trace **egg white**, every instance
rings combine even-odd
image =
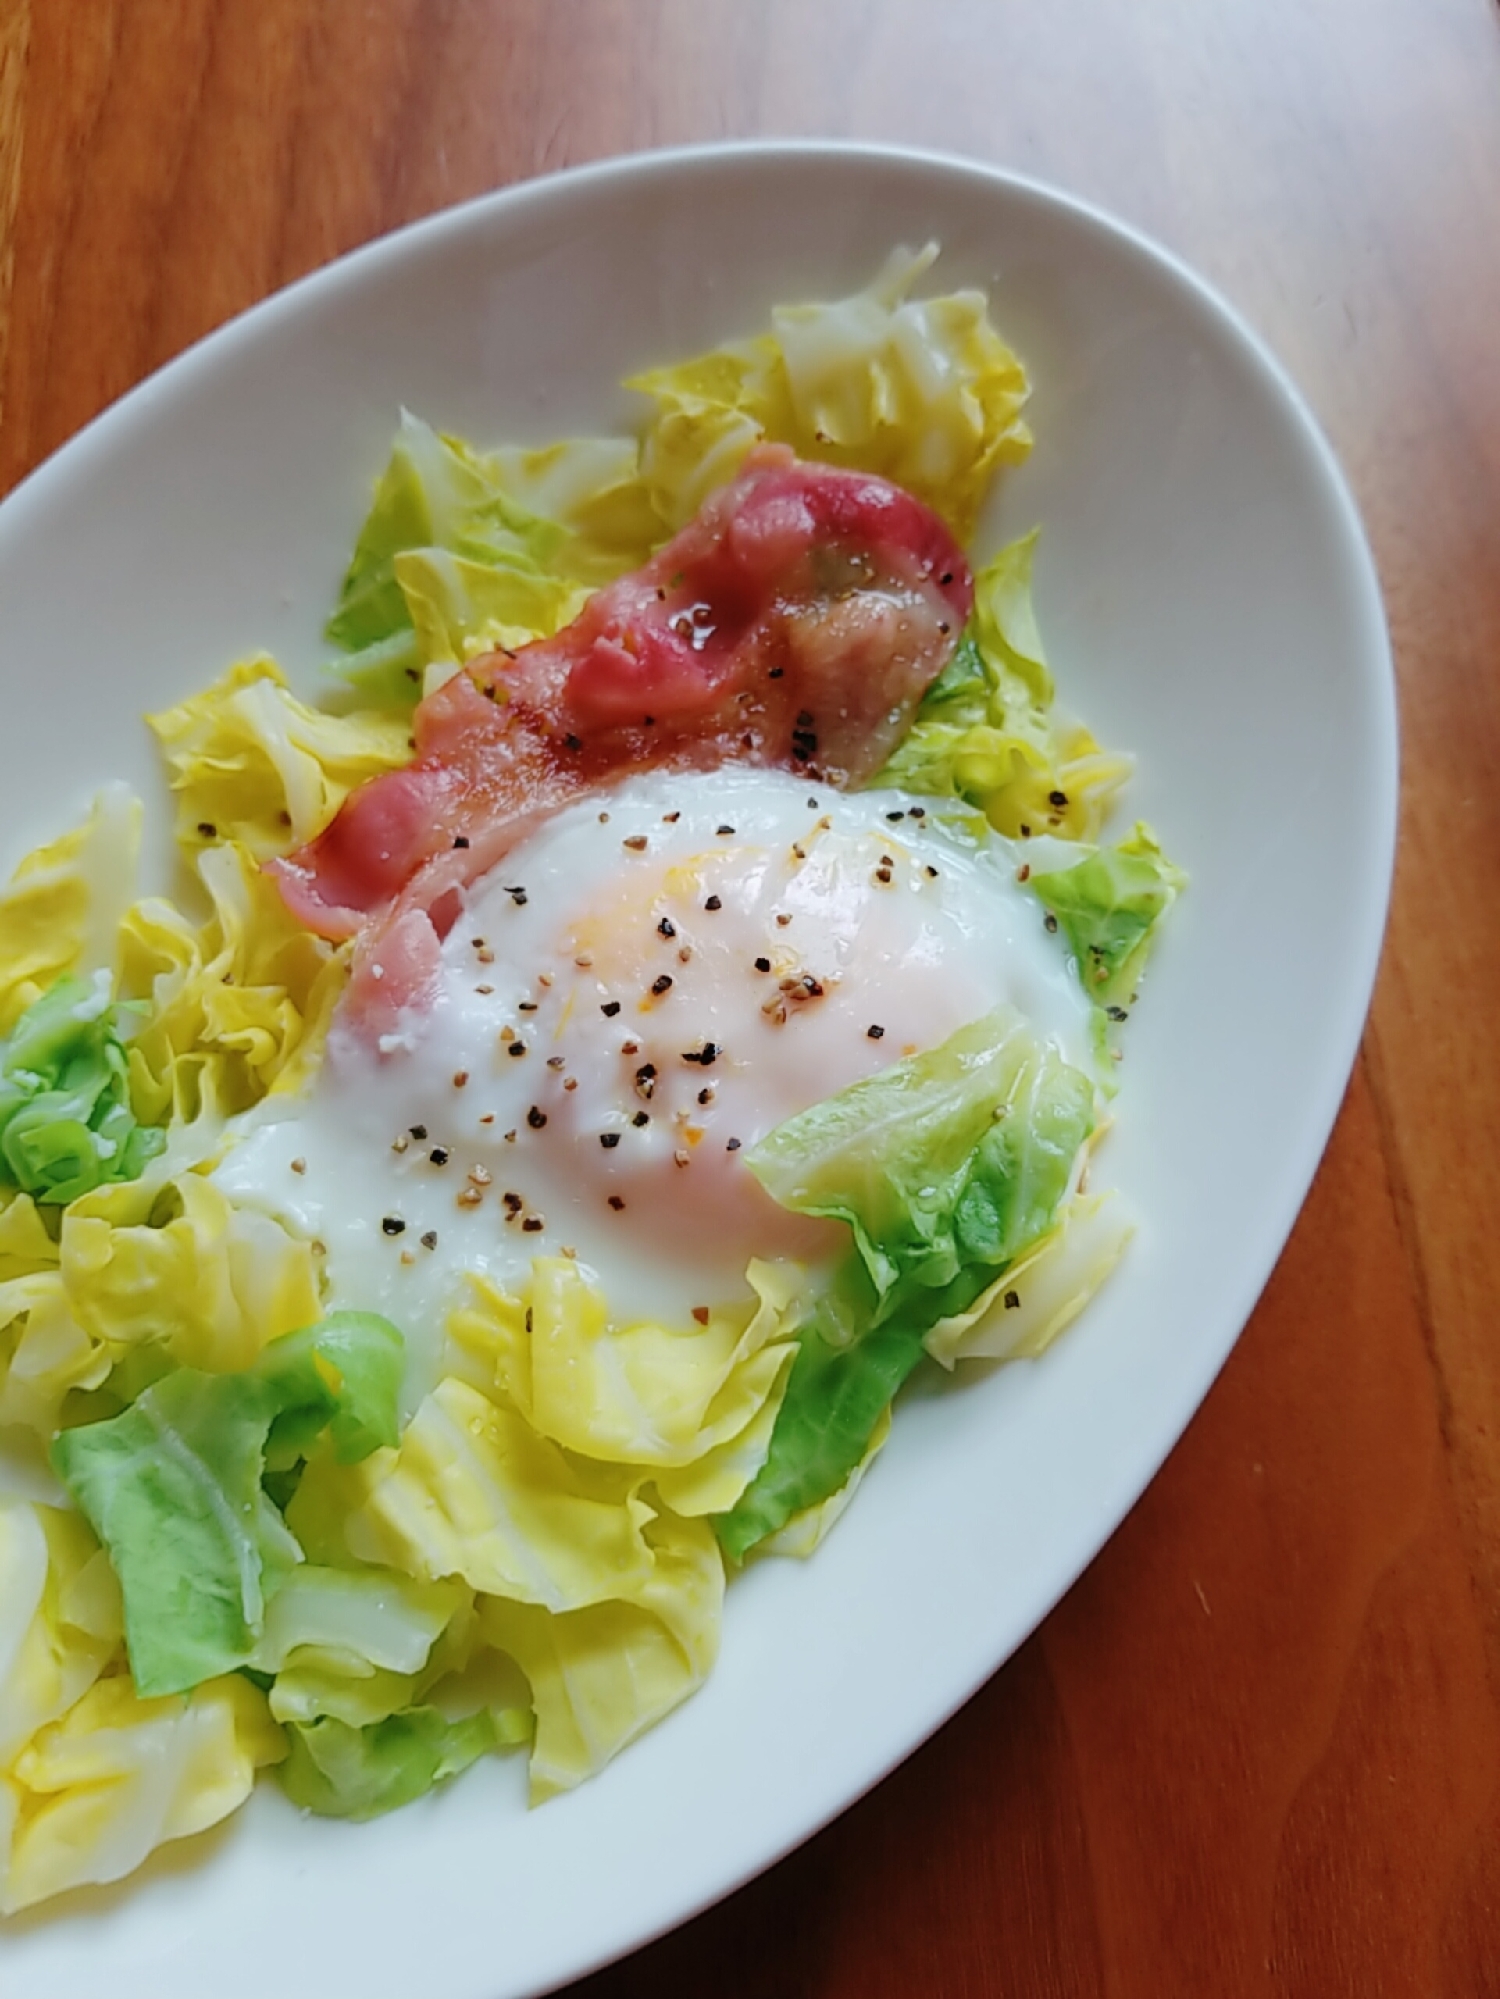
[[[848,1246],[842,1226],[791,1216],[763,1194],[743,1156],[773,1126],[1008,1001],[1071,1063],[1089,1066],[1089,1006],[1036,900],[1016,883],[1023,854],[998,836],[973,846],[935,824],[932,803],[889,791],[842,794],[781,772],[746,770],[641,778],[560,814],[475,887],[444,945],[437,998],[373,1050],[348,1021],[335,1021],[319,1075],[303,1098],[269,1100],[248,1118],[214,1177],[226,1192],[324,1245],[331,1304],[385,1312],[408,1336],[410,1404],[440,1372],[444,1319],[472,1271],[518,1288],[536,1254],[572,1253],[598,1277],[616,1317],[685,1320],[693,1308],[742,1296],[751,1255],[832,1261]]]

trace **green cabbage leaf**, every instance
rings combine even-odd
[[[0,1188],[31,1195],[40,1204],[63,1206],[104,1184],[136,1179],[166,1144],[163,1131],[138,1123],[131,1106],[123,1027],[131,1009],[110,1005],[110,974],[101,971],[91,980],[64,974],[22,1014],[8,1037],[0,1041]]]
[[[1027,884],[1055,919],[1077,963],[1080,980],[1088,995],[1117,1019],[1131,1000],[1159,927],[1187,881],[1184,873],[1166,858],[1149,826],[1139,822],[1130,837],[1113,848],[1102,848],[1066,869],[1032,873]]]
[[[276,1773],[283,1788],[294,1803],[319,1815],[366,1820],[412,1801],[443,1780],[461,1772],[488,1751],[506,1745],[493,1717],[486,1710],[452,1721],[431,1706],[417,1706],[359,1728],[329,1716],[288,1726],[289,1754]]]
[[[64,1431],[52,1444],[51,1464],[108,1552],[123,1595],[126,1643],[137,1690],[146,1697],[178,1692],[250,1662],[265,1631],[267,1604],[303,1553],[263,1484],[268,1469],[290,1469],[326,1430],[335,1457],[349,1464],[398,1439],[397,1399],[405,1347],[397,1328],[373,1313],[335,1313],[318,1324],[273,1340],[250,1369],[229,1375],[178,1367],[150,1385],[119,1415]]]
[[[794,1212],[843,1220],[852,1230],[855,1252],[810,1302],[766,1462],[734,1507],[716,1519],[721,1545],[737,1558],[796,1514],[835,1493],[860,1463],[881,1413],[920,1358],[929,1329],[970,1306],[1006,1266],[1051,1227],[1094,1122],[1094,1084],[1035,1036],[1015,1011],[1003,1007],[964,1028],[934,1050],[912,1056],[777,1127],[746,1156],[751,1169],[775,1200]]]

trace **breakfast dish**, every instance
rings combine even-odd
[[[175,800],[176,837],[203,904],[137,893],[129,861],[141,808],[118,790],[22,864],[0,898],[0,1438],[33,1476],[33,1496],[0,1497],[0,1911],[127,1874],[155,1848],[222,1820],[267,1767],[305,1810],[362,1819],[414,1799],[496,1749],[526,1754],[534,1801],[575,1786],[695,1691],[715,1662],[725,1584],[751,1558],[814,1552],[877,1458],[900,1387],[921,1364],[1039,1354],[1115,1266],[1131,1225],[1094,1170],[1145,958],[1183,880],[1145,825],[1108,840],[1104,823],[1131,769],[1058,706],[1031,605],[1032,536],[979,560],[967,552],[996,469],[1026,455],[1025,375],[975,292],[918,298],[928,253],[900,254],[856,297],[778,311],[767,334],[636,378],[650,410],[640,436],[483,452],[405,415],[330,624],[346,695],[310,706],[260,657],[152,719]]]

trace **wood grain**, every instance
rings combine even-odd
[[[857,135],[949,149],[1043,175],[1136,221],[1202,268],[1267,336],[1301,384],[1349,469],[1381,566],[1400,672],[1405,760],[1402,850],[1386,958],[1363,1054],[1314,1193],[1262,1304],[1203,1411],[1139,1507],[1040,1632],[926,1750],[802,1852],[689,1928],[581,1987],[595,1999],[638,1993],[1032,1995],[1500,1995],[1500,1067],[1494,1035],[1500,932],[1500,22],[1486,0],[1087,0],[1046,9],[992,0],[316,0],[0,0],[0,485],[8,486],[141,376],[265,293],[379,232],[508,180],[635,147],[756,134]]]
[[[5,415],[3,393],[10,318],[10,303],[14,274],[14,229],[20,190],[21,164],[24,140],[25,82],[30,36],[30,0],[4,0],[0,7],[0,433],[4,429]]]

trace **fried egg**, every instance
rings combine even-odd
[[[974,841],[943,829],[932,803],[887,790],[842,794],[778,770],[642,777],[560,813],[473,888],[443,945],[437,994],[373,1046],[336,1019],[319,1074],[305,1096],[261,1104],[215,1173],[232,1199],[268,1212],[324,1246],[330,1306],[378,1310],[403,1327],[411,1357],[408,1397],[413,1403],[440,1372],[444,1320],[472,1271],[520,1290],[536,1254],[572,1255],[597,1278],[615,1318],[685,1321],[694,1310],[749,1295],[744,1270],[752,1256],[828,1263],[848,1250],[845,1227],[786,1213],[763,1192],[744,1160],[756,1141],[782,1122],[1008,1001],[1070,1063],[1089,1067],[1089,1007],[1037,901],[1016,881],[1025,856],[997,835]]]

